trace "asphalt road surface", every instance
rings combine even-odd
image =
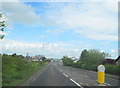
[[[31,78],[29,79],[31,80],[29,80],[20,86],[78,86],[68,78],[63,75],[63,73],[62,73],[55,67],[54,63],[51,63],[43,69],[41,73],[41,70],[40,72],[36,72],[38,73],[36,74]]]
[[[83,70],[79,68],[74,68],[66,66],[64,66],[60,63],[58,62],[54,62],[56,63],[49,63],[49,65],[47,65],[44,69],[39,71],[35,74],[27,81],[20,86],[78,86],[82,88],[84,86],[118,86],[118,81],[117,79],[113,79],[108,77],[105,78],[105,84],[101,84],[103,85],[99,84],[96,80],[97,80],[97,73],[92,71],[84,70]]]

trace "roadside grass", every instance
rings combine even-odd
[[[24,60],[23,58],[8,56],[3,56],[2,59],[2,64],[3,62],[2,67],[2,86],[15,86],[19,85],[23,82],[28,79],[37,71],[42,68],[49,63],[45,62],[32,61]]]

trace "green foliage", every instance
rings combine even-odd
[[[44,55],[42,58],[42,61],[47,61],[47,59]]]
[[[73,61],[72,59],[67,57],[68,56],[63,56],[62,61],[63,59],[63,63],[65,66],[69,66],[72,65]]]
[[[105,72],[108,73],[113,74],[120,75],[120,74],[117,73],[120,73],[120,66],[116,65],[105,65]]]
[[[97,71],[97,68],[100,63],[108,56],[110,56],[106,53],[102,52],[102,53],[98,50],[93,50],[95,49],[89,50],[85,50],[87,49],[83,50],[81,54],[80,61],[79,61],[76,63],[74,63],[72,59],[67,57],[68,56],[63,56],[62,61],[63,59],[63,65],[68,66],[76,67],[79,68],[88,70]],[[105,65],[105,70],[106,68],[105,72],[108,73],[118,75],[120,75],[120,66],[114,65]]]
[[[101,61],[102,61],[109,55],[103,52],[102,54],[99,50],[92,49],[90,50],[85,50],[87,49],[83,50],[81,54],[80,61],[83,62],[83,63],[89,65],[94,64],[98,65],[97,64],[101,63]]]
[[[4,54],[2,57],[2,64],[3,62],[2,67],[2,73],[3,71],[2,79],[3,77],[2,85],[5,86],[14,86],[19,84],[23,81],[27,79],[35,72],[42,67],[45,66],[46,63],[45,62],[41,62],[35,61],[37,62],[33,61],[28,61],[23,58],[19,57],[19,54],[17,57],[17,54],[14,58],[14,56],[9,56],[11,55]]]
[[[4,29],[6,26],[5,26],[5,21],[2,21],[1,19],[2,19],[2,14],[0,13],[0,31],[4,31]],[[4,38],[4,35],[2,35],[0,34],[0,39],[3,39]],[[1,12],[1,11],[0,11]]]

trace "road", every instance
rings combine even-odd
[[[114,79],[106,77],[105,80],[105,84],[102,85],[100,84],[96,81],[97,79],[97,73],[92,71],[84,70],[83,70],[79,68],[74,68],[66,66],[61,65],[59,62],[54,62],[56,63],[49,63],[49,65],[47,65],[44,69],[39,71],[35,74],[27,81],[20,86],[78,86],[82,88],[84,86],[118,86],[118,80],[116,79]]]

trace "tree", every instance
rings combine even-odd
[[[86,59],[88,52],[86,49],[84,49],[81,54],[80,60],[82,60],[80,61],[84,60],[85,57]]]
[[[73,60],[72,59],[67,57],[68,56],[63,56],[62,61],[63,59],[63,64],[67,66],[70,66],[73,62]]]
[[[3,21],[1,20],[2,18],[2,13],[0,13],[0,32],[1,30],[3,33],[5,26],[6,28],[5,24],[5,21]],[[3,39],[5,35],[1,34],[0,35],[0,39]],[[1,12],[1,11],[0,10],[0,12]]]
[[[46,61],[46,57],[44,55],[42,58],[42,61]]]
[[[80,57],[80,61],[87,65],[94,64],[100,64],[102,60],[103,61],[107,56],[110,56],[106,53],[98,51],[100,50],[90,49],[92,50],[83,50]]]
[[[15,53],[11,55],[13,56],[14,57],[18,54]]]

